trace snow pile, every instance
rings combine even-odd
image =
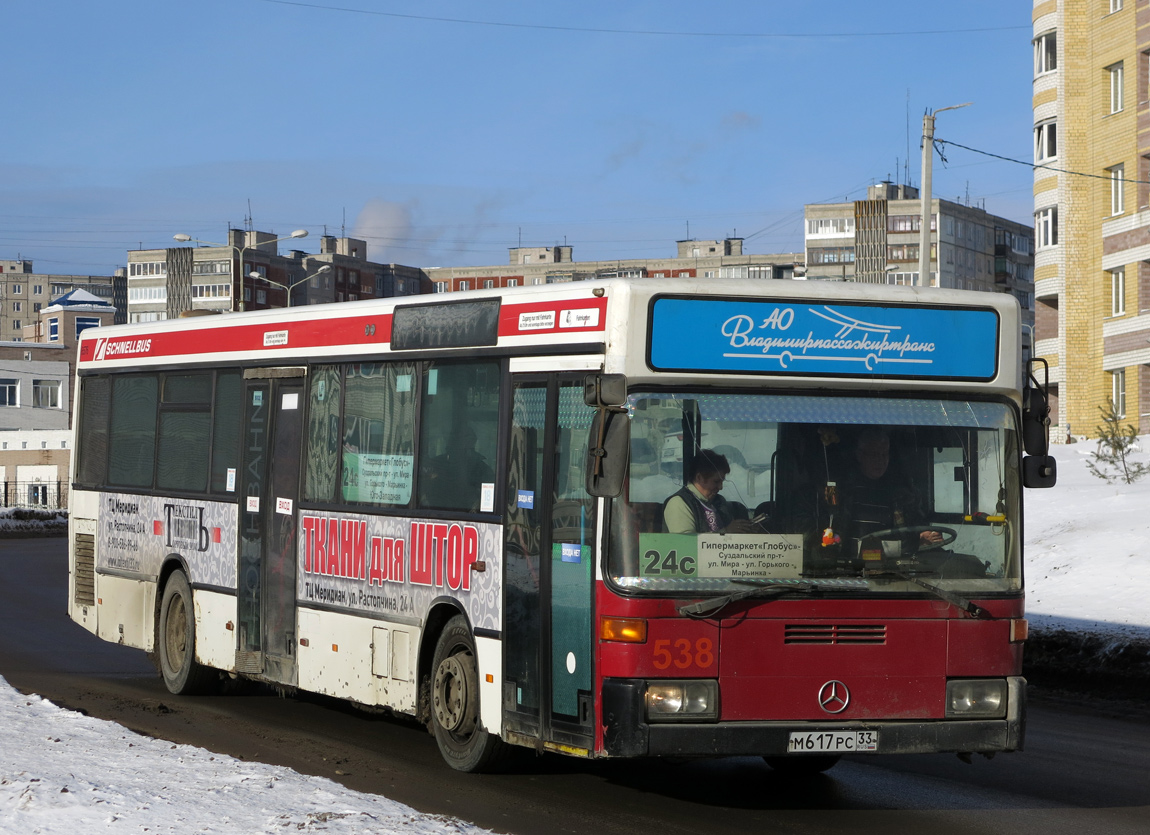
[[[1057,486],[1048,490],[1025,490],[1025,572],[1028,620],[1039,629],[1066,629],[1150,639],[1150,476],[1132,484],[1108,483],[1089,473],[1086,466],[1096,445],[1090,441],[1053,447],[1059,470]],[[1149,460],[1145,453],[1135,454],[1139,461]]]
[[[46,510],[31,508],[0,507],[0,538],[47,536],[65,536],[67,532],[68,517],[66,511]]]
[[[24,835],[110,832],[185,833],[252,833],[319,832],[340,835],[487,833],[476,826],[446,817],[423,814],[384,797],[351,791],[323,778],[304,776],[283,767],[247,762],[187,746],[139,736],[114,723],[63,710],[37,696],[22,696],[0,678],[0,832]]]

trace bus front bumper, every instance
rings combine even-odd
[[[804,755],[790,751],[792,734],[877,731],[877,748],[864,753],[892,754],[937,753],[941,752],[990,753],[1022,750],[1024,738],[1026,683],[1022,677],[1009,677],[1007,715],[1001,719],[943,720],[789,721],[693,723],[648,723],[645,718],[645,681],[637,679],[607,679],[603,687],[604,754],[614,757],[666,756],[678,757],[771,756]]]

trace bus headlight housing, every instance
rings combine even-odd
[[[648,722],[705,721],[717,721],[719,716],[719,689],[717,680],[669,680],[648,681],[646,692],[646,713]]]
[[[947,682],[946,695],[946,717],[959,719],[968,718],[1002,718],[1006,716],[1007,698],[1007,682],[1003,679],[956,679]]]

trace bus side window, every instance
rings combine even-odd
[[[111,382],[108,377],[91,377],[82,379],[80,425],[76,434],[79,458],[76,473],[77,483],[88,486],[97,486],[104,483],[107,475],[107,458],[109,442],[109,420]]]
[[[156,375],[135,375],[116,378],[113,382],[113,408],[111,418],[108,478],[109,484],[116,486],[148,488],[152,487],[156,445],[156,424],[158,405],[158,381]]]
[[[309,407],[307,433],[304,494],[306,499],[313,501],[329,502],[335,499],[338,474],[340,441],[340,414],[342,395],[342,369],[339,365],[315,366],[310,373]]]

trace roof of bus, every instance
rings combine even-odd
[[[519,349],[553,346],[559,351],[616,356],[615,371],[653,374],[644,360],[649,329],[635,325],[648,322],[655,299],[672,298],[705,302],[787,302],[796,307],[829,305],[993,311],[999,336],[997,349],[1003,358],[1019,355],[1020,308],[1010,294],[839,282],[759,279],[610,279],[512,288],[464,291],[443,295],[402,297],[189,317],[155,322],[87,329],[81,336],[79,363],[81,369],[122,367],[126,365],[247,361],[268,364],[281,360],[298,364],[312,358],[389,353],[394,350],[392,328],[395,311],[434,308],[449,314],[437,326],[467,330],[476,319],[485,319],[494,330],[489,341],[438,345],[445,350],[488,346],[513,354]],[[1008,390],[1017,390],[1020,378],[1009,369],[1018,363],[1002,361],[994,383]]]

